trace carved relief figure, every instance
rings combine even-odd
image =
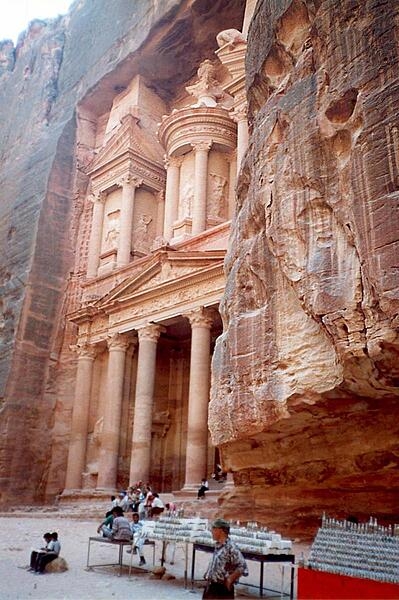
[[[191,217],[191,214],[194,195],[194,187],[192,181],[186,181],[183,187],[182,194],[180,199],[179,208],[179,218],[183,219],[187,217]]]
[[[134,248],[142,252],[149,253],[150,243],[148,229],[148,227],[152,220],[152,216],[145,214],[141,214],[137,224],[134,229]]]
[[[220,218],[225,216],[226,194],[226,190],[227,182],[226,178],[214,173],[209,173],[209,183],[208,190],[209,188],[208,199],[208,216],[212,217],[216,217]]]
[[[105,238],[105,250],[111,250],[117,248],[120,230],[119,215],[119,211],[114,211],[114,212],[107,214],[107,232]]]

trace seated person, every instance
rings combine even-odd
[[[35,572],[39,574],[43,574],[46,566],[48,564],[54,560],[58,557],[61,549],[61,545],[58,540],[58,536],[57,532],[54,532],[50,534],[51,538],[44,553],[39,553],[38,558],[36,564]]]
[[[131,531],[133,536],[133,549],[136,549],[138,554],[140,558],[140,565],[146,564],[145,557],[144,558],[143,548],[145,541],[145,537],[143,534],[143,522],[139,520],[139,514],[135,512],[132,515],[132,520],[130,524]]]
[[[47,551],[49,545],[52,540],[52,537],[50,532],[48,532],[43,535],[43,537],[45,544],[44,546],[37,550],[33,550],[31,553],[30,560],[30,566],[29,571],[36,571],[36,566],[38,562],[38,559],[39,555]]]
[[[109,539],[117,541],[130,541],[132,538],[132,533],[130,528],[130,524],[127,518],[123,516],[123,512],[122,507],[118,506],[112,509],[113,520],[111,532]],[[108,537],[108,535],[105,536]]]
[[[159,515],[160,514],[165,510],[165,507],[162,501],[157,493],[153,493],[152,495],[151,504],[149,510],[149,518],[152,518]]]
[[[205,479],[207,478],[203,478],[201,482],[201,484],[198,490],[197,499],[200,499],[205,497],[205,492],[209,490],[209,485],[207,480]]]
[[[111,537],[112,530],[112,526],[114,517],[112,513],[112,509],[106,513],[105,518],[100,525],[99,525],[97,529],[97,533],[99,534],[101,533],[103,537]]]

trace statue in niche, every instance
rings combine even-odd
[[[148,231],[148,227],[152,220],[152,216],[145,214],[141,214],[137,224],[134,230],[134,248],[142,252],[148,253],[150,248],[150,243]]]
[[[107,232],[105,238],[105,250],[111,250],[117,248],[120,231],[119,214],[119,210],[114,212],[107,215],[108,220],[107,225]]]
[[[199,66],[197,73],[198,77],[198,81],[196,84],[186,87],[186,91],[191,95],[197,98],[197,102],[191,107],[199,107],[203,106],[208,107],[213,107],[217,106],[217,100],[223,98],[225,94],[219,82],[216,78],[216,68],[208,58]]]
[[[225,216],[226,194],[226,190],[227,182],[226,178],[214,173],[209,173],[209,177],[208,204],[208,216],[211,217],[221,218]]]
[[[191,217],[192,211],[192,207],[194,196],[194,187],[192,181],[186,181],[183,187],[182,194],[180,199],[179,210],[179,218],[183,219],[187,217]]]

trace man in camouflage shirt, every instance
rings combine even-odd
[[[241,575],[248,576],[248,571],[246,561],[235,543],[229,539],[230,524],[223,519],[216,519],[212,524],[212,534],[213,538],[216,542],[215,550],[205,575],[207,582],[206,587],[204,591],[203,598],[208,600],[225,598],[234,599],[234,583],[238,580]]]

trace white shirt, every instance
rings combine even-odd
[[[155,497],[153,501],[152,502],[151,506],[154,508],[164,508],[164,505],[162,501],[159,497]]]

